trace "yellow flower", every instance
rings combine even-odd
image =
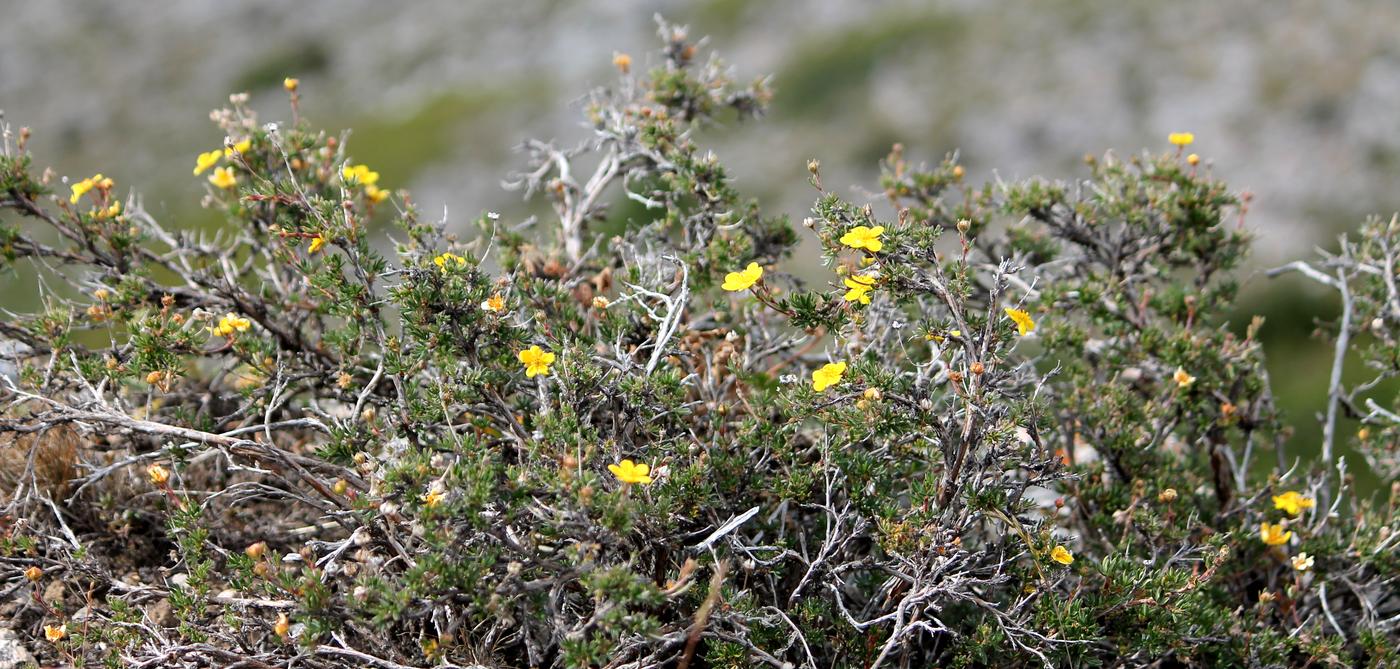
[[[1189,132],[1177,132],[1169,134],[1169,142],[1175,146],[1182,147],[1192,144],[1194,141],[1194,134]]]
[[[111,218],[119,215],[122,209],[121,201],[114,201],[108,207],[97,212],[97,216],[100,218]]]
[[[440,268],[446,271],[449,263],[455,263],[459,268],[466,267],[466,259],[451,252],[446,252],[434,258],[434,263]]]
[[[223,150],[223,156],[226,158],[232,157],[234,153],[242,154],[247,152],[251,147],[251,139],[245,139],[236,143],[231,147],[225,147]]]
[[[63,639],[66,635],[66,624],[61,624],[56,626],[44,626],[45,638],[52,643],[56,643]]]
[[[85,179],[79,182],[75,183],[71,187],[70,204],[76,204],[82,196],[89,192],[96,184],[93,179]]]
[[[548,375],[550,371],[550,366],[554,361],[556,357],[554,353],[542,350],[539,346],[535,345],[518,353],[518,360],[526,366],[526,378],[532,378],[538,375]]]
[[[844,285],[850,289],[844,296],[845,301],[856,301],[862,304],[870,304],[871,298],[869,294],[877,280],[874,276],[854,275],[843,279]]]
[[[1188,164],[1194,167],[1198,165],[1200,161],[1200,158],[1198,154],[1193,153],[1188,155],[1186,159]]]
[[[227,189],[231,188],[237,184],[237,180],[232,169],[227,167],[220,167],[215,169],[214,173],[208,178],[209,182],[220,189]]]
[[[1271,497],[1275,508],[1283,511],[1291,516],[1297,516],[1302,510],[1314,508],[1315,502],[1312,498],[1304,496],[1295,491],[1287,491],[1280,495]]]
[[[1196,378],[1188,373],[1182,368],[1179,366],[1173,375],[1173,380],[1177,383],[1178,387],[1184,389],[1192,385],[1196,380]]]
[[[160,464],[156,463],[151,465],[147,469],[148,478],[153,485],[161,486],[167,483],[170,476],[170,472]]]
[[[1062,545],[1056,545],[1052,550],[1050,554],[1052,560],[1063,565],[1071,565],[1074,561],[1074,557],[1072,553]]]
[[[1291,558],[1292,565],[1297,571],[1302,572],[1308,571],[1313,567],[1315,562],[1314,557],[1309,555],[1305,552],[1302,552]]]
[[[1281,545],[1287,543],[1293,534],[1291,530],[1285,531],[1283,524],[1272,524],[1265,522],[1260,524],[1260,536],[1262,541],[1268,545],[1273,546]]]
[[[722,288],[727,291],[736,292],[750,289],[762,277],[764,269],[755,262],[750,262],[746,268],[738,272],[731,272],[726,275]]]
[[[1016,325],[1019,336],[1025,336],[1034,330],[1036,324],[1027,311],[1010,307],[1005,307],[1004,310],[1007,316],[1011,318]]]
[[[827,364],[812,373],[813,385],[814,390],[820,392],[829,387],[840,383],[847,366],[846,362],[837,362]]]
[[[387,190],[381,189],[376,186],[371,184],[366,186],[365,191],[366,197],[373,203],[378,204],[389,197],[389,191]]]
[[[218,163],[223,154],[221,150],[215,150],[202,153],[197,157],[196,165],[193,170],[193,175],[197,176],[209,168]]]
[[[251,326],[251,320],[240,317],[233,313],[228,313],[220,319],[219,324],[211,329],[211,332],[217,336],[226,336],[231,337],[236,332],[246,332]]]
[[[365,185],[367,186],[376,184],[379,177],[379,173],[370,170],[367,165],[361,164],[359,165],[347,165],[342,168],[342,178],[347,184],[356,185]]]
[[[299,79],[291,77],[284,78],[283,85],[284,89],[290,92],[294,92],[298,90],[299,84]]]
[[[316,253],[322,249],[326,242],[325,237],[318,235],[312,239],[307,253],[313,254]]]
[[[427,508],[436,508],[445,497],[445,493],[441,490],[433,489],[423,495],[421,499]]]
[[[850,248],[867,250],[873,253],[878,252],[882,249],[882,243],[880,237],[886,229],[882,226],[871,227],[863,226],[857,226],[842,236],[839,241]]]
[[[505,300],[500,294],[493,294],[486,300],[481,303],[481,309],[488,312],[499,313],[505,309]]]
[[[633,484],[649,484],[653,482],[650,476],[650,466],[644,463],[635,463],[629,459],[624,459],[618,464],[611,464],[607,467],[622,483]]]

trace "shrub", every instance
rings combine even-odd
[[[911,163],[897,145],[882,165],[880,204],[855,202],[825,189],[817,161],[808,164],[816,204],[800,228],[749,200],[695,135],[710,122],[760,116],[770,96],[764,79],[742,86],[676,27],[661,24],[662,52],[645,72],[619,55],[620,80],[586,99],[590,140],[575,150],[535,141],[513,185],[553,208],[546,220],[481,215],[469,242],[422,218],[411,197],[353,158],[353,144],[297,117],[297,82],[288,80],[294,123],[261,123],[240,94],[214,116],[226,145],[199,157],[195,173],[209,181],[203,204],[225,221],[217,233],[168,228],[102,175],[67,185],[33,168],[25,130],[7,135],[0,167],[0,245],[5,269],[44,277],[44,309],[0,322],[13,368],[4,380],[5,513],[0,546],[11,624],[45,662],[115,666],[706,666],[1395,666],[1400,608],[1395,508],[1358,498],[1333,450],[1338,410],[1365,416],[1360,442],[1391,476],[1399,416],[1334,378],[1323,458],[1301,464],[1284,452],[1288,430],[1272,399],[1256,320],[1241,330],[1225,321],[1249,245],[1244,200],[1182,150],[1090,159],[1077,180],[968,184],[955,155],[930,168]],[[1371,223],[1324,266],[1293,265],[1344,293],[1338,356],[1357,347],[1382,379],[1396,375],[1400,301],[1395,288],[1396,224]],[[824,276],[815,281],[786,272],[810,264],[819,251]],[[610,219],[606,205],[627,199],[638,214]]]

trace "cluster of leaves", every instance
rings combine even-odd
[[[882,166],[883,203],[856,203],[824,189],[818,162],[808,164],[816,199],[805,237],[784,217],[765,215],[694,136],[713,120],[759,116],[769,99],[766,80],[739,86],[719,60],[702,61],[683,28],[661,24],[662,49],[646,72],[619,55],[620,81],[588,98],[589,140],[573,150],[533,141],[514,185],[553,207],[548,222],[481,215],[470,243],[421,218],[407,193],[386,191],[344,137],[319,132],[297,115],[298,81],[288,80],[293,122],[261,124],[242,95],[216,115],[226,146],[199,156],[195,174],[212,169],[204,204],[228,223],[216,236],[169,230],[99,174],[55,195],[52,173],[35,174],[22,130],[0,161],[0,263],[67,287],[45,296],[45,311],[0,322],[0,354],[16,362],[1,391],[0,448],[20,449],[0,525],[0,555],[10,623],[44,658],[110,666],[759,666],[1392,665],[1399,661],[1396,514],[1350,495],[1342,463],[1290,464],[1254,321],[1242,334],[1222,320],[1249,244],[1241,199],[1182,151],[1093,159],[1081,181],[970,185],[955,155],[932,168],[911,165],[897,146]],[[1366,354],[1382,375],[1394,375],[1400,314],[1389,227],[1372,224],[1357,248],[1344,331],[1372,318],[1376,341]],[[811,265],[802,240],[815,240],[826,279],[812,284],[781,269]],[[642,219],[610,224],[605,204],[625,198],[641,205]],[[1373,406],[1371,441],[1394,440],[1392,411]],[[62,455],[72,469],[35,467]],[[58,453],[74,433],[84,446]]]

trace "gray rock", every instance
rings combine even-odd
[[[34,658],[20,641],[16,634],[11,629],[0,628],[0,669],[19,669],[36,664]]]

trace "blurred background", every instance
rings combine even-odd
[[[1166,151],[1168,132],[1194,131],[1196,152],[1234,186],[1255,194],[1247,222],[1259,235],[1258,251],[1232,326],[1239,331],[1254,313],[1268,317],[1263,332],[1281,401],[1297,429],[1290,452],[1315,453],[1320,432],[1312,415],[1323,408],[1330,350],[1311,335],[1316,319],[1336,316],[1336,302],[1295,276],[1266,280],[1257,270],[1309,255],[1367,216],[1400,210],[1400,39],[1400,4],[1357,0],[1302,1],[974,0],[861,2],[610,0],[600,2],[440,0],[399,3],[365,0],[195,0],[156,4],[103,0],[0,0],[0,107],[10,124],[33,127],[36,162],[78,179],[99,171],[144,195],[147,208],[171,227],[212,225],[198,205],[205,184],[189,174],[196,154],[222,145],[207,111],[226,104],[228,93],[247,90],[265,122],[289,119],[282,77],[300,77],[304,115],[329,131],[353,128],[348,152],[382,173],[381,187],[410,189],[428,219],[443,211],[459,230],[483,210],[517,218],[528,208],[499,182],[523,161],[514,148],[530,135],[569,144],[585,138],[578,102],[591,86],[611,80],[613,52],[631,53],[636,69],[655,63],[654,12],[706,36],[742,80],[771,72],[776,93],[771,115],[760,122],[710,128],[704,138],[766,209],[802,219],[813,200],[804,169],[808,158],[821,159],[826,186],[856,197],[875,189],[877,162],[897,140],[913,159],[935,162],[956,149],[974,182],[1040,175],[1066,179],[1084,175],[1084,153]],[[0,306],[23,311],[37,304],[33,283],[9,278]],[[1363,486],[1374,490],[1380,482],[1344,447]]]

